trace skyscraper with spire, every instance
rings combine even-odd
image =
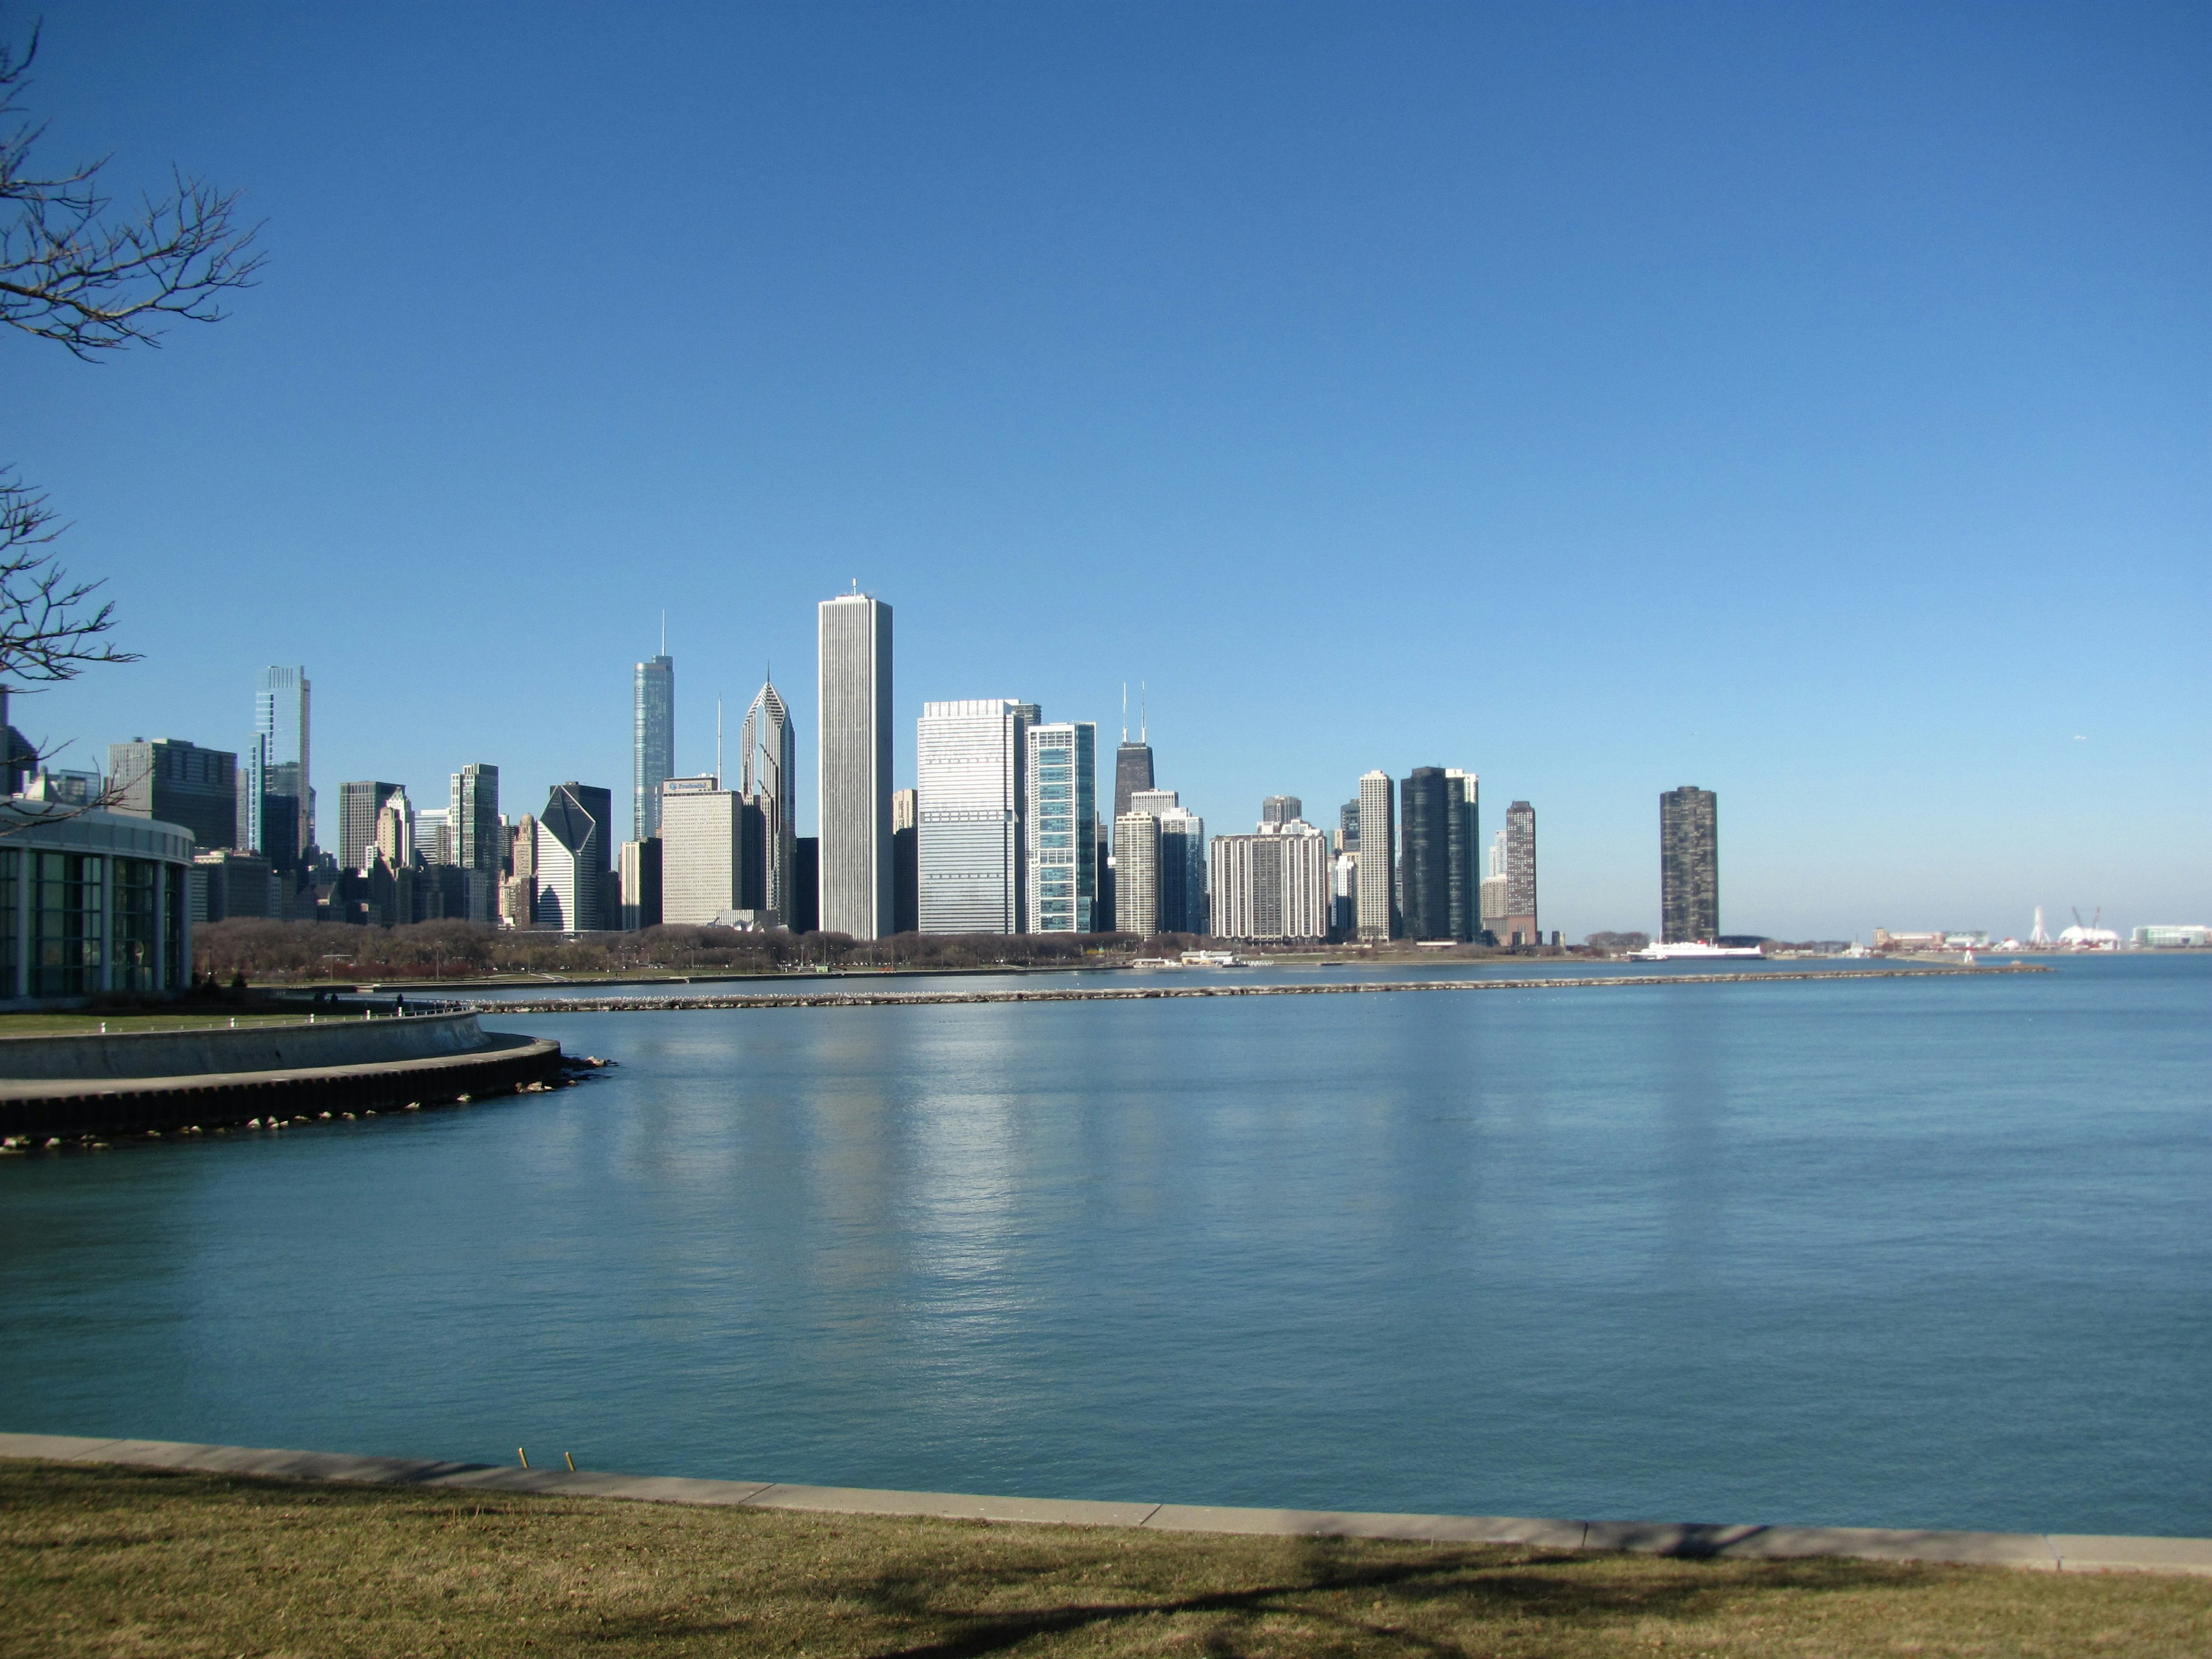
[[[744,716],[740,734],[740,793],[760,817],[763,849],[763,908],[774,912],[784,926],[791,926],[795,917],[791,889],[794,877],[796,794],[795,737],[787,708],[769,677],[766,678]]]
[[[634,692],[633,840],[643,841],[659,833],[660,819],[660,785],[674,774],[673,696],[673,660],[666,653],[665,622],[664,615],[660,654],[635,665]]]
[[[1130,799],[1133,792],[1153,789],[1155,779],[1152,752],[1149,745],[1145,698],[1140,686],[1139,739],[1133,744],[1128,738],[1127,726],[1127,690],[1124,684],[1121,736],[1116,756],[1114,817],[1117,819],[1130,811]]]

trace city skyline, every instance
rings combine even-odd
[[[1802,20],[1726,8],[1727,25],[1621,9],[1608,29],[1403,11],[1381,29],[1292,8],[1261,47],[1218,17],[1124,19],[1109,35],[1147,49],[1094,54],[1073,13],[988,33],[972,21],[890,20],[862,43],[826,17],[711,19],[672,52],[665,24],[603,42],[628,78],[599,143],[551,119],[544,91],[607,64],[464,15],[427,21],[428,51],[349,16],[147,15],[89,3],[46,30],[35,93],[59,149],[115,153],[118,185],[161,180],[173,156],[237,185],[270,224],[270,265],[228,324],[93,376],[33,353],[9,359],[27,404],[20,459],[75,522],[60,550],[73,572],[106,578],[137,663],[15,703],[15,722],[81,767],[136,733],[240,751],[240,669],[308,663],[321,794],[343,777],[441,778],[478,758],[501,764],[511,803],[576,775],[620,787],[628,755],[619,677],[668,608],[680,686],[678,770],[709,770],[712,694],[741,698],[762,660],[809,659],[808,607],[855,574],[902,607],[893,775],[908,781],[920,702],[1008,687],[1109,732],[1125,678],[1163,707],[1159,769],[1208,822],[1237,829],[1268,794],[1340,801],[1360,775],[1457,756],[1543,812],[1546,932],[1654,926],[1649,798],[1692,776],[1731,800],[1728,926],[1787,937],[1866,937],[1877,924],[2024,927],[2035,906],[2148,923],[2212,909],[2205,669],[2194,653],[2127,648],[2202,629],[2206,410],[2200,173],[2212,26],[2197,14],[1931,15],[1868,7],[1803,50]],[[680,130],[671,200],[727,179],[738,204],[685,246],[678,271],[740,270],[746,299],[649,348],[533,280],[484,284],[501,252],[540,263],[544,177],[625,178]],[[405,628],[332,631],[318,577],[335,569],[425,593],[463,572],[480,592],[617,592],[516,634],[410,616]],[[425,218],[458,235],[469,303],[426,320],[396,259]],[[366,111],[398,100],[448,112],[374,166],[353,139]],[[1351,696],[1291,655],[1389,631]],[[1176,595],[1171,605],[1062,608],[1070,570]],[[1686,658],[1652,621],[1688,603],[1707,621]],[[1741,696],[1712,690],[1782,660],[1817,665]],[[255,584],[255,606],[230,605],[210,568]],[[798,675],[789,711],[803,735],[819,713]],[[1341,124],[1302,118],[1318,83]]]

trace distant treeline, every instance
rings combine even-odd
[[[1210,943],[1192,935],[1168,934],[1147,940],[1128,933],[1019,935],[901,935],[866,943],[831,933],[749,932],[712,927],[672,926],[574,937],[445,920],[386,928],[240,918],[202,925],[193,933],[195,970],[226,981],[240,973],[254,981],[363,978],[474,978],[500,973],[610,973],[647,969],[771,972],[812,966],[958,968],[1073,964],[1093,952],[1172,954]]]

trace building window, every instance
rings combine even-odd
[[[21,851],[16,848],[0,849],[0,996],[14,998],[21,994],[20,973],[21,875]]]
[[[115,860],[113,906],[112,963],[109,988],[142,992],[157,988],[156,967],[159,945],[159,865],[146,860],[118,859]]]
[[[35,851],[29,853],[32,866],[31,994],[40,996],[80,995],[100,989],[104,927],[106,860],[101,855]]]

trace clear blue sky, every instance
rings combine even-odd
[[[107,575],[141,663],[20,706],[19,725],[90,752],[139,733],[239,746],[258,665],[304,662],[316,684],[315,769],[328,824],[342,778],[397,778],[433,805],[461,763],[498,763],[510,812],[568,776],[627,789],[629,673],[668,611],[683,767],[710,765],[715,692],[738,714],[769,659],[799,720],[811,818],[815,602],[854,579],[896,606],[902,781],[925,699],[1018,696],[1115,734],[1121,682],[1148,681],[1161,775],[1218,830],[1245,830],[1275,791],[1328,823],[1365,769],[1477,769],[1487,833],[1516,797],[1539,810],[1544,921],[1572,935],[1656,922],[1657,793],[1685,781],[1720,791],[1724,927],[1796,937],[1935,925],[2024,931],[2035,903],[2135,921],[2211,920],[2212,9],[2185,5],[337,7],[57,3],[33,90],[54,155],[114,150],[119,180],[155,182],[172,159],[249,193],[270,264],[231,321],[93,369],[27,339],[0,342],[0,455],[52,490],[79,570]]]

